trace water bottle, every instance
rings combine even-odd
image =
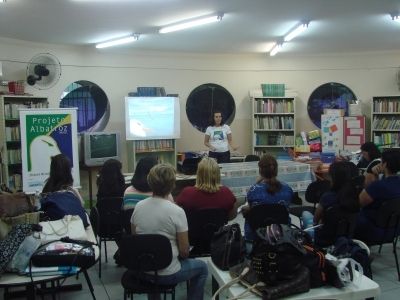
[[[313,226],[314,226],[313,222],[314,216],[308,211],[303,211],[301,219],[302,223],[302,229],[309,234],[312,240],[314,240],[314,230]]]
[[[41,244],[40,238],[36,238],[32,235],[28,235],[24,240],[19,247],[8,266],[10,270],[16,271],[20,273],[23,273],[28,265],[31,257],[36,250],[38,249]]]

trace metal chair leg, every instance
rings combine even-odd
[[[96,299],[94,292],[94,289],[89,276],[86,269],[84,269],[83,272],[88,285],[90,291],[92,296],[93,300],[97,300]]]
[[[108,241],[104,240],[104,244],[105,256],[105,261],[107,264],[108,260],[107,247],[107,242]]]
[[[399,282],[400,280],[400,275],[399,264],[397,254],[396,243],[397,245],[397,239],[396,237],[393,241],[393,253],[395,258],[397,273]]]

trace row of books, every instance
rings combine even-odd
[[[254,104],[254,111],[257,113],[293,113],[294,111],[294,103],[293,99],[285,99],[279,100],[273,99],[255,99]]]
[[[373,129],[382,130],[395,130],[400,129],[400,118],[396,118],[394,117],[390,118],[382,117],[375,117],[373,118],[372,127]]]
[[[275,116],[261,117],[259,116],[254,118],[254,128],[257,129],[293,129],[294,127],[294,117],[290,116]]]
[[[384,99],[374,100],[373,103],[373,112],[379,113],[390,112],[388,113],[395,112],[399,112],[400,114],[400,98],[396,99]]]
[[[135,143],[135,147],[136,151],[152,151],[165,150],[169,150],[174,149],[174,140],[170,139],[162,139],[158,140],[144,140],[136,141]]]
[[[294,145],[294,135],[276,134],[262,134],[256,133],[255,136],[255,145],[258,146],[262,146],[281,145],[283,146]]]
[[[392,147],[400,147],[400,133],[383,133],[381,134],[375,134],[374,137],[374,143],[378,145],[384,145]]]
[[[21,138],[20,133],[20,128],[19,126],[15,126],[13,127],[5,127],[6,139],[6,141],[20,141]]]
[[[17,164],[22,162],[21,149],[9,149],[7,152],[8,163],[11,164]]]
[[[13,174],[9,176],[8,185],[9,188],[13,191],[21,191],[22,189],[22,175],[20,174]]]
[[[47,102],[26,102],[22,104],[9,103],[5,103],[4,106],[4,113],[5,119],[18,119],[19,117],[19,111],[17,111],[21,108],[44,108],[48,106]]]
[[[166,96],[165,88],[163,87],[137,87],[137,91],[136,96],[157,96],[162,97]]]

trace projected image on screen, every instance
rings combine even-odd
[[[177,98],[171,97],[146,97],[146,99],[133,97],[129,98],[126,98],[126,119],[127,139],[146,139],[169,138],[178,138],[180,133],[179,126],[179,102]]]
[[[91,137],[90,135],[90,140],[91,158],[100,158],[117,156],[117,148],[115,135],[92,135]]]

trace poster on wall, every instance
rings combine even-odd
[[[343,150],[343,117],[332,114],[322,114],[321,117],[321,132],[322,152],[327,152],[339,154],[339,150]]]
[[[80,186],[78,149],[77,140],[77,108],[70,108],[48,109],[20,109],[21,142],[22,168],[23,191],[27,193],[41,192],[45,182],[49,176],[50,170],[51,157],[61,153],[67,156],[70,160],[72,164],[72,174],[75,188]]]

